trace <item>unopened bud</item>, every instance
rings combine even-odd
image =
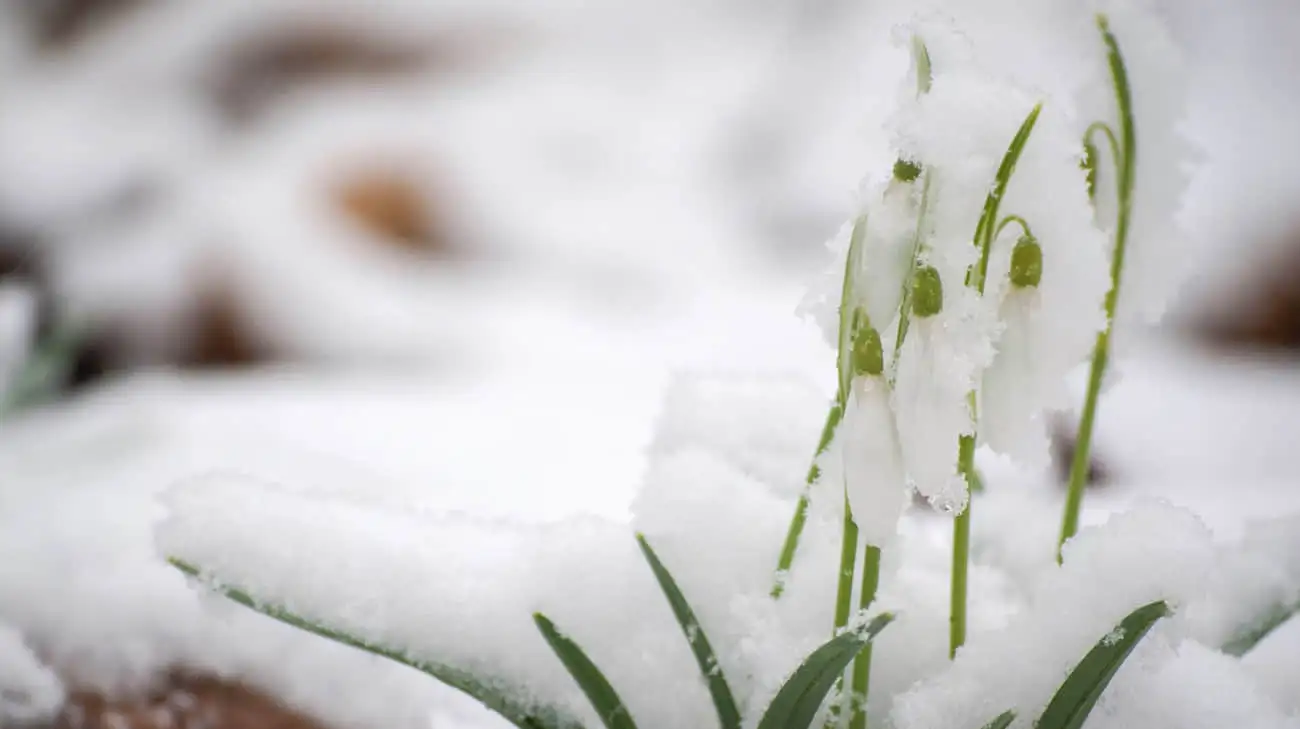
[[[852,358],[852,364],[854,376],[877,376],[883,373],[884,363],[883,350],[881,338],[875,327],[867,326],[858,335],[853,343]]]
[[[941,278],[936,268],[927,265],[919,268],[914,273],[912,293],[912,310],[914,315],[921,318],[929,317],[937,314],[943,309],[943,292]]]
[[[1041,247],[1032,235],[1024,235],[1018,240],[1013,249],[1010,266],[1010,280],[1013,286],[1020,288],[1028,288],[1037,287],[1041,281],[1043,261]]]
[[[895,163],[893,169],[893,176],[895,180],[902,182],[913,182],[918,178],[921,172],[921,168],[919,164],[899,158]]]

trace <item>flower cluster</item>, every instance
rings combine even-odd
[[[1043,412],[1067,406],[1066,376],[1094,352],[1114,317],[1125,238],[1134,238],[1129,277],[1122,311],[1157,314],[1169,289],[1168,267],[1145,266],[1179,240],[1173,215],[1182,194],[1190,148],[1173,127],[1181,112],[1177,60],[1163,28],[1145,8],[1128,3],[1076,3],[1060,0],[1029,18],[1012,5],[990,1],[931,8],[915,14],[898,35],[912,46],[916,85],[892,114],[889,131],[897,162],[891,171],[867,179],[854,220],[831,242],[840,287],[814,288],[803,308],[817,319],[840,354],[839,425],[818,463],[824,480],[838,478],[867,543],[881,545],[891,537],[909,486],[946,511],[962,513],[968,500],[970,473],[963,465],[980,443],[1030,468],[1046,465],[1047,449]],[[1138,169],[1131,146],[1133,105],[1156,141]],[[1029,56],[1045,42],[1069,47],[1069,67],[1056,67]],[[1134,60],[1121,99],[1115,82],[1116,36]]]

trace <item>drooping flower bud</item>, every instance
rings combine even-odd
[[[900,158],[895,163],[893,169],[893,176],[896,181],[908,183],[915,181],[919,176],[921,172],[921,166],[917,163]]]
[[[884,367],[883,348],[881,338],[878,332],[875,328],[868,325],[860,331],[853,344],[852,357],[853,372],[855,377],[866,376],[878,376],[882,374]]]
[[[1010,280],[1013,286],[1020,288],[1033,288],[1039,285],[1042,275],[1042,248],[1032,235],[1024,235],[1018,240],[1013,249],[1010,266]]]
[[[914,274],[912,293],[912,314],[920,319],[936,315],[943,310],[943,293],[942,282],[938,271],[935,267],[927,265],[917,268]]]

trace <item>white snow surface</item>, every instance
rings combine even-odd
[[[576,2],[408,3],[329,3],[349,24],[399,36],[459,22],[524,28],[535,43],[478,83],[391,91],[350,87],[317,91],[240,143],[223,139],[182,89],[242,29],[274,26],[320,5],[254,1],[165,3],[160,14],[135,13],[101,41],[60,60],[33,61],[1,31],[0,208],[10,220],[58,238],[53,269],[61,294],[86,313],[155,315],[184,297],[191,270],[222,261],[254,304],[255,319],[305,354],[355,365],[345,371],[291,369],[220,378],[149,373],[0,425],[0,549],[0,583],[0,722],[50,711],[61,691],[49,665],[76,686],[137,690],[177,664],[243,679],[341,727],[502,728],[500,719],[417,672],[296,632],[207,594],[161,561],[173,552],[295,608],[428,654],[488,667],[580,712],[583,702],[529,624],[530,611],[543,609],[593,653],[650,728],[705,725],[712,719],[684,642],[634,548],[633,530],[645,532],[692,601],[751,717],[800,658],[829,634],[840,493],[815,490],[811,523],[781,603],[765,597],[780,540],[812,454],[834,375],[827,351],[790,317],[815,246],[848,213],[861,170],[892,164],[881,122],[895,99],[862,69],[900,75],[905,61],[889,41],[898,4],[825,3],[806,18],[790,3],[627,4],[600,9]],[[1300,623],[1292,619],[1241,661],[1212,650],[1246,620],[1297,597],[1294,444],[1300,433],[1300,382],[1292,362],[1221,362],[1193,349],[1141,347],[1103,403],[1097,444],[1115,479],[1085,501],[1085,531],[1059,574],[1052,561],[1061,497],[1045,480],[981,452],[989,492],[975,499],[970,649],[947,663],[948,519],[912,509],[886,553],[880,606],[901,616],[879,639],[872,685],[873,715],[928,726],[915,697],[931,695],[935,714],[978,722],[1003,709],[992,698],[1021,704],[1023,723],[1051,686],[1036,666],[1060,672],[1136,601],[1167,596],[1180,604],[1115,682],[1089,727],[1293,727],[1300,712]],[[1295,13],[1257,1],[1239,17],[1214,3],[1188,3],[1177,31],[1195,40],[1192,131],[1217,158],[1191,191],[1202,270],[1216,273],[1252,257],[1242,240],[1280,223],[1295,190],[1294,102],[1275,91],[1291,64],[1275,57]],[[426,172],[444,164],[462,183],[458,221],[490,264],[450,273],[371,251],[340,221],[322,221],[311,188],[337,150],[368,156],[377,148]],[[175,185],[164,208],[137,220],[104,222],[112,193],[139,176]],[[1050,64],[988,62],[1033,87],[1060,69]],[[970,691],[969,675],[991,669],[1026,679]],[[1044,51],[1029,45],[985,45],[1015,60]],[[669,380],[683,366],[717,375]],[[995,650],[1006,639],[1031,651],[1018,656]]]

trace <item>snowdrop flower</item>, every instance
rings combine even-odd
[[[915,489],[937,506],[956,513],[964,509],[967,486],[957,470],[958,437],[975,432],[968,396],[978,381],[977,377],[993,356],[988,334],[996,329],[996,320],[975,294],[964,287],[962,276],[941,276],[937,267],[925,265],[917,270],[912,299],[911,324],[900,353],[892,403],[896,416],[900,449],[907,474]]]
[[[883,546],[895,533],[898,520],[907,502],[908,493],[898,445],[888,382],[884,372],[884,349],[878,332],[869,328],[855,343],[851,358],[853,377],[845,408],[844,416],[828,454],[829,458],[839,462],[843,470],[842,478],[850,506],[862,538],[870,545]]]
[[[839,316],[847,257],[854,228],[860,226],[863,236],[847,305],[862,310],[870,324],[890,342],[904,282],[912,265],[920,192],[914,169],[903,164],[896,167],[892,177],[865,182],[860,216],[846,224],[828,244],[834,260],[800,305],[799,312],[810,317],[820,326],[828,343],[838,348]]]

